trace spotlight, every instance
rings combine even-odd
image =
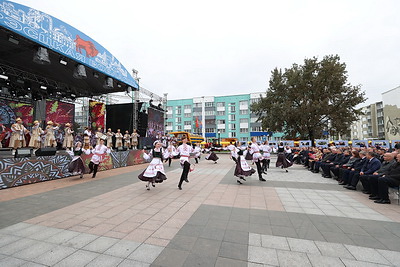
[[[79,79],[85,79],[87,78],[85,66],[81,64],[78,64],[75,68],[74,70],[73,77]]]
[[[0,74],[0,78],[3,79],[8,80],[8,76],[4,75],[5,74]]]
[[[67,65],[68,63],[64,57],[60,57],[59,63],[63,65]]]
[[[42,85],[40,87],[41,89],[46,90],[48,88],[46,86]]]
[[[37,51],[34,54],[33,61],[38,64],[44,65],[49,64],[51,63],[47,49],[43,47],[38,47]]]
[[[96,72],[94,72],[93,75],[94,78],[99,78],[99,74]]]
[[[119,82],[117,85],[118,88],[121,88],[122,86]]]
[[[132,93],[132,88],[133,87],[129,86],[127,88],[127,93]]]
[[[12,43],[16,44],[17,46],[19,44],[19,40],[12,35],[9,35],[9,36],[8,40]]]
[[[103,87],[103,88],[108,89],[112,89],[113,87],[113,79],[111,77],[107,77],[105,80]]]

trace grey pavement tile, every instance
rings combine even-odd
[[[219,257],[227,258],[232,259],[244,261],[246,261],[248,257],[248,246],[243,244],[234,243],[226,242],[222,242],[219,252]]]
[[[278,236],[290,237],[294,238],[298,238],[298,236],[296,231],[294,228],[281,226],[271,226],[272,230],[272,234]]]
[[[261,234],[253,233],[249,233],[249,238],[248,245],[252,246],[256,246],[261,247],[262,243],[261,242]]]
[[[355,259],[359,261],[364,261],[379,264],[389,265],[390,263],[376,250],[375,249],[362,247],[349,245],[345,245],[345,246],[349,251],[355,258]]]
[[[348,259],[341,259],[345,266],[348,267],[377,267],[388,266],[390,265],[385,265],[372,263],[363,261],[360,261]]]
[[[84,266],[86,265],[94,259],[101,255],[97,253],[83,250],[79,250],[74,253],[68,256],[53,266],[59,267],[63,266],[67,267],[76,266]]]
[[[62,246],[57,246],[44,253],[32,260],[33,261],[37,263],[49,266],[53,266],[54,265],[58,262],[69,256],[77,251],[76,249],[68,247]]]
[[[355,259],[352,255],[343,244],[315,241],[315,243],[322,255],[330,257],[337,257],[351,259]]]
[[[124,258],[115,257],[110,255],[106,255],[104,254],[99,256],[84,266],[87,267],[112,267],[116,266],[124,260]]]
[[[354,224],[336,224],[344,233],[348,234],[365,235],[369,236],[369,235],[363,228],[358,225]]]
[[[270,224],[273,225],[289,227],[293,227],[292,223],[291,222],[291,221],[286,218],[272,217],[270,219]]]
[[[318,230],[314,227],[300,227],[302,228],[297,228],[296,231],[297,234],[300,239],[304,239],[317,241],[325,241],[325,239],[323,235],[321,234],[319,230]]]
[[[225,230],[223,229],[217,228],[207,227],[205,228],[204,228],[202,232],[199,236],[201,238],[211,239],[216,240],[222,241],[224,237],[225,233]]]
[[[220,249],[222,241],[201,238],[198,238],[195,243],[192,249],[192,254],[196,254],[205,256],[207,257],[216,258]]]
[[[250,224],[249,227],[249,232],[257,233],[259,234],[272,235],[272,227],[271,225],[263,224]]]
[[[248,267],[247,260],[245,261],[236,260],[224,258],[222,257],[218,257],[216,263],[215,262],[215,267]]]
[[[181,265],[185,267],[202,266],[215,266],[215,265],[217,258],[215,257],[205,257],[204,255],[200,255],[192,253],[188,255],[183,265]]]
[[[125,258],[132,253],[135,249],[141,245],[142,244],[134,241],[126,240],[120,240],[105,251],[104,254],[105,254],[121,258]]]
[[[0,266],[6,266],[4,267],[13,266],[20,266],[26,263],[27,263],[27,261],[13,257],[6,257],[0,260]]]
[[[310,261],[313,266],[335,267],[343,267],[345,266],[342,261],[338,258],[319,255],[313,254],[308,254],[308,257]]]
[[[240,231],[244,231],[249,232],[249,223],[245,222],[229,221],[227,227],[227,229]]]
[[[376,238],[380,243],[384,245],[386,250],[400,251],[400,247],[399,245],[400,239],[395,236],[391,237],[393,238],[380,238],[378,237]]]
[[[190,252],[188,251],[176,250],[178,249],[165,248],[155,260],[152,265],[170,267],[176,267],[183,266],[184,263]]]
[[[329,232],[336,233],[343,233],[343,230],[336,225],[335,223],[329,222],[315,222],[314,225],[319,231]]]
[[[55,247],[56,245],[40,241],[36,241],[34,244],[24,249],[20,250],[13,254],[15,256],[21,259],[28,260],[28,261],[33,259],[45,253]]]
[[[195,225],[185,224],[178,232],[177,234],[180,235],[190,236],[195,237],[199,237],[199,236],[203,231],[204,227],[203,226],[199,226]]]
[[[180,235],[177,234],[168,244],[167,247],[173,249],[189,251],[191,250],[197,240],[197,237],[188,236]]]
[[[151,265],[150,263],[146,263],[133,260],[129,259],[125,259],[117,266],[120,267],[148,267],[152,266],[155,267],[159,267],[156,265]]]
[[[18,232],[23,230],[32,226],[32,224],[21,222],[19,223],[17,223],[4,228],[0,230],[0,233],[5,234],[14,234]]]
[[[33,234],[40,232],[46,231],[48,227],[43,226],[39,225],[35,225],[29,224],[31,225],[17,231],[13,232],[14,235],[17,235],[23,237],[28,237],[32,235]]]
[[[85,246],[83,248],[84,250],[88,250],[93,252],[102,253],[119,241],[119,239],[107,237],[106,237],[103,236],[96,239]]]
[[[261,215],[250,215],[249,220],[250,223],[253,224],[270,224],[270,220],[269,217]]]
[[[40,264],[32,262],[26,262],[26,263],[21,265],[21,267],[47,267],[47,265]]]
[[[279,266],[288,266],[293,267],[291,266],[302,267],[310,267],[312,266],[307,256],[308,255],[304,253],[291,251],[277,250],[277,254],[279,262]]]
[[[128,258],[136,261],[148,263],[151,263],[157,258],[164,248],[164,247],[146,244],[142,244],[134,251],[128,256]]]
[[[79,249],[85,246],[96,239],[100,237],[99,236],[91,234],[83,233],[79,233],[79,234],[68,240],[62,243],[61,245],[67,246]]]
[[[348,235],[347,235],[343,233],[327,232],[321,231],[321,233],[324,237],[327,242],[336,243],[340,243],[353,245],[355,244],[354,241],[349,238]]]
[[[386,246],[384,245],[385,241],[382,243],[376,239],[370,236],[350,234],[348,234],[348,237],[353,241],[355,245],[360,246],[379,249],[386,249]]]
[[[286,237],[277,236],[267,235],[261,235],[261,246],[264,247],[276,249],[289,250],[290,250],[290,248]]]
[[[34,246],[37,241],[29,239],[23,238],[9,244],[6,246],[2,247],[1,252],[3,254],[8,255],[12,255],[28,247],[33,246]]]
[[[389,262],[395,266],[400,266],[400,252],[395,251],[383,250],[378,250],[378,252],[386,258]]]
[[[227,228],[229,220],[221,220],[216,218],[212,218],[210,219],[209,219],[206,225],[207,229],[209,227],[223,229],[225,230]]]
[[[64,243],[77,236],[81,233],[78,232],[66,230],[64,230],[60,232],[53,235],[47,239],[46,238],[46,242],[52,243],[55,244],[60,244]]]
[[[268,264],[277,266],[278,264],[278,259],[277,252],[275,249],[260,247],[249,246],[248,251],[248,261],[253,263],[264,264]]]
[[[316,245],[315,245],[314,241],[301,239],[287,238],[287,240],[289,244],[290,250],[299,252],[303,252],[313,254],[320,254],[320,252]]]
[[[21,237],[12,235],[5,234],[1,234],[0,237],[0,248],[16,241],[20,239],[21,239]]]
[[[48,239],[52,236],[63,231],[63,229],[61,229],[50,227],[46,227],[48,228],[44,231],[37,232],[29,236],[30,239],[40,240],[44,241]]]
[[[244,244],[247,245],[249,240],[249,233],[247,232],[232,230],[226,230],[223,239],[223,241],[234,243]]]

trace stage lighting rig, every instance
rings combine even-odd
[[[37,51],[35,51],[34,55],[33,60],[35,63],[43,65],[47,65],[51,63],[49,56],[48,50],[46,48],[42,47],[38,47]]]

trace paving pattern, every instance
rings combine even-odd
[[[71,177],[66,179],[19,187],[0,191],[0,266],[230,266],[400,266],[400,208],[395,200],[391,205],[379,205],[372,202],[363,193],[345,190],[334,181],[309,172],[299,165],[291,167],[288,173],[272,167],[265,176],[268,182],[260,182],[256,176],[248,178],[242,185],[238,185],[233,175],[234,164],[226,155],[221,155],[218,164],[202,160],[189,175],[189,183],[184,183],[182,192],[176,188],[181,172],[178,162],[166,168],[168,180],[147,191],[137,177],[146,165],[135,166],[99,173],[97,179]]]

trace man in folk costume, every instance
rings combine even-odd
[[[123,146],[123,136],[120,129],[118,129],[116,135],[115,133],[116,141],[116,145],[115,143],[116,148],[119,148]]]
[[[31,136],[30,141],[28,146],[33,148],[35,149],[39,149],[41,146],[41,135],[45,134],[44,133],[44,132],[40,126],[40,125],[39,121],[35,120],[33,124],[34,124],[31,131]]]
[[[63,147],[69,149],[67,150],[71,150],[73,147],[74,136],[73,135],[74,131],[71,129],[71,125],[70,123],[66,123],[65,125],[65,129],[64,130],[65,134],[63,143]]]
[[[100,127],[98,127],[95,135],[96,143],[96,145],[99,145],[100,144],[100,140],[102,139],[104,135],[102,131],[102,128]]]
[[[145,189],[150,190],[150,182],[153,187],[155,187],[155,183],[161,183],[167,179],[164,169],[163,162],[164,155],[163,154],[162,143],[158,140],[153,143],[154,148],[147,155],[144,151],[143,157],[147,160],[152,159],[149,165],[138,177],[140,180],[148,182]]]
[[[123,138],[124,138],[124,146],[129,149],[131,148],[131,140],[130,142],[131,136],[128,131],[125,131],[125,134]]]
[[[201,150],[200,146],[196,143],[194,144],[193,145],[193,153],[195,153],[194,157],[195,159],[196,165],[200,159],[201,154]]]
[[[110,150],[104,145],[105,139],[104,137],[100,139],[100,144],[95,146],[95,147],[92,151],[93,155],[89,164],[89,168],[90,170],[89,174],[93,173],[92,178],[95,178],[97,173],[99,164],[102,162],[103,162],[104,158],[107,153],[110,153]]]
[[[45,138],[45,142],[44,146],[47,147],[56,147],[57,145],[54,133],[56,129],[57,131],[59,127],[57,126],[53,126],[54,123],[52,121],[48,121],[47,124]]]
[[[178,186],[179,190],[182,190],[182,185],[183,181],[188,182],[188,174],[190,170],[190,161],[189,163],[190,154],[193,153],[193,149],[191,145],[187,144],[188,140],[186,136],[182,137],[182,143],[177,149],[177,151],[180,155],[180,162],[181,166],[183,169]]]
[[[178,155],[178,154],[175,147],[172,143],[173,142],[169,142],[169,144],[165,152],[165,158],[166,158],[165,162],[169,161],[168,162],[168,165],[170,168],[172,160],[173,157]]]
[[[254,163],[255,163],[257,167],[257,171],[259,176],[259,180],[264,182],[265,181],[266,181],[262,176],[263,171],[262,170],[261,164],[263,161],[264,160],[260,152],[260,148],[256,141],[256,139],[254,136],[251,140],[252,142],[250,146],[250,151],[249,151],[252,155],[252,159]]]
[[[132,143],[132,147],[133,145],[132,149],[137,149],[138,143],[138,139],[140,136],[137,132],[136,128],[135,130],[134,128],[132,135],[131,134]]]
[[[106,138],[107,144],[106,144],[108,148],[112,148],[113,146],[113,142],[112,137],[116,134],[112,132],[112,131],[110,127],[106,133]]]
[[[21,118],[17,118],[16,121],[16,123],[12,124],[11,129],[12,132],[11,135],[9,146],[13,148],[13,151],[12,153],[14,156],[16,149],[27,146],[26,145],[25,134],[29,133],[29,132],[24,126]]]
[[[272,149],[268,144],[268,141],[265,141],[261,147],[261,149],[263,152],[263,159],[264,157],[262,168],[264,173],[266,174],[268,167],[269,169],[271,155]]]

